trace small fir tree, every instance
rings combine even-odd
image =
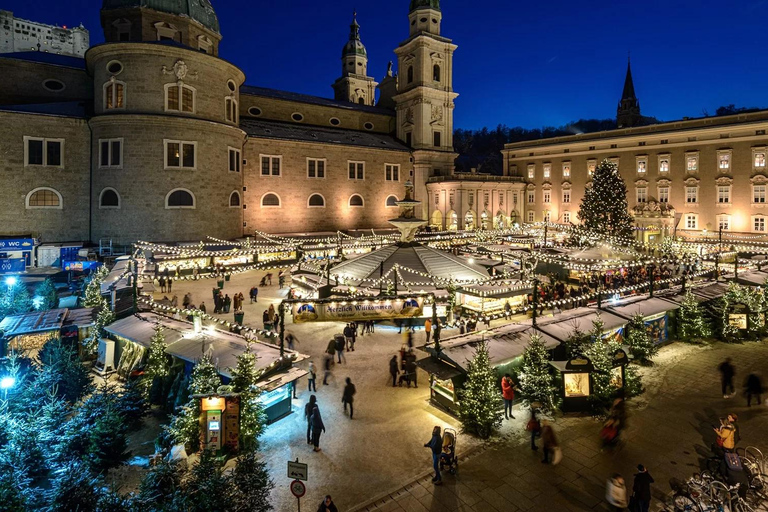
[[[107,303],[104,299],[102,302],[101,309],[98,311],[97,316],[89,336],[83,340],[83,347],[85,354],[92,355],[97,352],[98,348],[99,339],[106,335],[104,328],[115,321],[115,314],[108,307]]]
[[[89,370],[79,358],[74,348],[63,344],[57,337],[47,342],[40,351],[38,355],[39,362],[35,380],[39,382],[44,390],[53,389],[57,396],[61,397],[71,404],[75,404],[92,390],[92,385]]]
[[[589,398],[595,412],[602,413],[609,407],[617,389],[612,385],[613,353],[620,348],[620,344],[616,341],[604,339],[604,324],[598,312],[596,319],[593,322],[593,328],[590,332],[591,343],[587,347],[584,354],[591,362],[594,370],[592,374],[592,393]]]
[[[6,284],[0,285],[0,320],[8,316],[23,314],[31,311],[33,307],[32,299],[25,285],[20,282],[10,285]]]
[[[217,388],[221,385],[221,379],[217,370],[210,357],[204,355],[194,366],[188,387],[190,398],[186,405],[182,406],[179,412],[171,418],[170,424],[165,428],[175,444],[183,444],[193,451],[198,451],[200,446],[200,429],[199,418],[201,410],[200,399],[192,396],[216,393]]]
[[[477,347],[475,357],[467,365],[467,376],[464,388],[460,393],[460,417],[465,431],[475,434],[486,440],[502,423],[503,411],[503,400],[497,382],[496,373],[490,362],[487,344],[483,342]]]
[[[530,336],[530,341],[523,355],[523,364],[519,376],[520,393],[527,405],[536,402],[541,403],[544,410],[553,411],[559,406],[554,380],[549,368],[549,355],[543,343],[541,335],[535,333]]]
[[[169,357],[166,351],[166,347],[164,331],[162,325],[157,325],[154,333],[150,340],[150,345],[148,351],[147,363],[145,369],[145,375],[150,381],[156,378],[162,378],[168,376],[170,372],[170,366]]]
[[[58,305],[58,297],[56,289],[52,279],[47,278],[37,286],[34,297],[39,298],[39,303],[37,307],[38,310],[48,310],[56,308]]]
[[[262,372],[257,371],[255,365],[256,357],[248,346],[246,350],[238,356],[236,368],[231,369],[232,379],[231,383],[235,392],[240,394],[240,450],[244,453],[255,452],[258,448],[258,439],[263,432],[266,424],[266,417],[262,403],[258,400],[260,393],[256,384]]]
[[[576,328],[566,340],[565,346],[566,348],[566,358],[571,359],[583,356],[586,349],[590,343],[589,336]]]
[[[86,288],[85,295],[83,303],[85,307],[105,307],[106,303],[106,299],[101,295],[101,286],[109,273],[108,269],[104,266],[102,266],[92,273]]]
[[[642,316],[638,314],[632,318],[628,324],[628,332],[627,342],[634,357],[638,361],[644,364],[650,364],[652,359],[658,353],[658,348],[648,331],[646,324]]]
[[[239,456],[236,461],[236,465],[233,472],[234,493],[233,498],[233,510],[240,512],[268,512],[274,509],[270,502],[270,494],[274,487],[274,482],[270,479],[265,462],[259,459],[255,452],[249,452]]]
[[[627,195],[627,187],[619,173],[618,166],[608,160],[603,160],[596,168],[592,177],[592,186],[587,188],[581,203],[578,214],[579,218],[586,229],[599,234],[627,238],[631,238],[633,233],[633,218],[628,210]]]
[[[680,337],[683,341],[690,342],[700,342],[705,338],[710,337],[712,334],[710,326],[703,309],[692,293],[689,290],[684,297],[678,314],[678,328]]]

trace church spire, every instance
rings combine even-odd
[[[622,100],[636,99],[631,69],[631,62],[628,56],[628,62],[627,69],[623,91]]]
[[[631,69],[631,63],[628,55],[628,63],[622,95],[617,108],[617,124],[618,128],[626,128],[639,125],[642,119],[639,102],[636,96]]]
[[[353,20],[350,26],[350,41],[360,41],[360,26],[357,22],[356,15],[356,9],[353,13]]]

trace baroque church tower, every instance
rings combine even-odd
[[[413,181],[416,199],[422,200],[422,207],[426,209],[427,181],[431,176],[452,176],[456,157],[453,146],[453,120],[454,100],[459,95],[453,92],[452,81],[453,54],[457,47],[447,38],[441,36],[442,15],[439,0],[411,0],[409,13],[410,37],[395,50],[398,60],[398,94],[394,98],[397,114],[397,137],[413,149]]]
[[[377,84],[373,78],[367,75],[368,58],[366,49],[360,38],[360,26],[357,22],[355,12],[350,29],[349,41],[345,45],[342,52],[342,75],[333,85],[336,101],[346,101],[363,105],[373,106],[375,102],[375,93]]]
[[[640,111],[640,105],[635,93],[631,69],[631,64],[628,60],[628,65],[625,80],[622,96],[617,109],[617,124],[618,128],[627,128],[639,125],[642,118]]]

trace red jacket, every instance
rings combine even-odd
[[[501,384],[502,388],[502,395],[505,400],[514,400],[514,386],[513,382],[505,377],[506,378],[502,378]]]

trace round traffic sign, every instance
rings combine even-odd
[[[290,489],[293,495],[298,498],[303,497],[306,491],[306,488],[304,484],[301,480],[293,480],[290,485]]]

